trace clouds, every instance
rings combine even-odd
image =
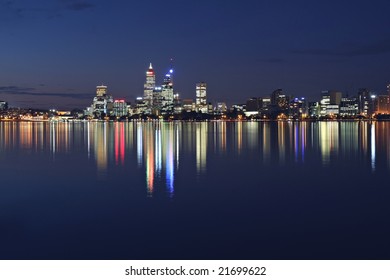
[[[96,5],[86,1],[74,0],[62,0],[66,5],[66,9],[73,11],[81,11],[90,9],[95,7]]]
[[[0,95],[4,94],[16,96],[30,96],[51,97],[56,97],[69,98],[81,100],[92,100],[92,99],[94,95],[93,93],[69,93],[47,92],[39,91],[35,88],[28,87],[10,86],[0,86]]]
[[[331,49],[319,48],[307,49],[293,50],[292,53],[299,54],[307,55],[326,56],[354,57],[360,56],[373,55],[377,55],[386,54],[390,53],[390,39],[382,40],[368,44],[354,44],[356,45],[349,44],[349,46],[340,46],[336,48]]]
[[[89,1],[79,0],[62,0],[52,1],[46,0],[38,2],[33,1],[19,0],[0,0],[0,15],[5,18],[12,19],[31,18],[42,17],[50,19],[60,16],[68,12],[77,12],[89,10],[93,9],[97,5]]]

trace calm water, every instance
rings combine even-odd
[[[54,123],[0,122],[0,259],[346,259],[390,259],[390,122],[301,122],[230,122],[186,123],[179,122],[109,123]]]

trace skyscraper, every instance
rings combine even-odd
[[[173,72],[173,68],[171,66],[171,68],[167,74],[166,74],[163,82],[161,96],[162,94],[162,113],[173,113],[174,101],[173,81],[172,76]]]
[[[152,65],[152,63],[151,62],[148,71],[147,69],[146,76],[146,81],[144,85],[144,99],[150,114],[151,109],[153,105],[153,92],[155,88],[155,74]]]
[[[92,106],[92,113],[93,113],[95,117],[99,118],[107,116],[111,114],[112,113],[113,105],[113,100],[112,96],[107,94],[107,86],[103,85],[96,87],[96,95],[93,100]]]
[[[208,112],[207,103],[207,84],[203,82],[196,84],[196,110],[197,112],[206,113]]]

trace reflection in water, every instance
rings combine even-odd
[[[271,144],[270,122],[265,122],[263,126],[262,137],[263,135],[263,160],[266,164],[267,163],[270,161],[271,147],[270,142]]]
[[[232,153],[241,157],[251,155],[251,164],[270,165],[276,162],[280,165],[305,164],[314,160],[326,165],[342,160],[351,162],[362,159],[374,171],[381,167],[390,168],[390,123],[386,122],[264,122],[208,122],[192,123],[154,121],[150,122],[109,123],[103,122],[59,123],[39,122],[0,122],[0,156],[10,150],[19,150],[27,153],[50,153],[53,161],[58,154],[85,154],[86,158],[95,161],[98,179],[107,180],[110,169],[116,166],[129,166],[133,163],[145,172],[146,194],[150,196],[162,191],[172,197],[175,190],[175,179],[179,168],[186,169],[193,165],[198,175],[206,174],[206,170],[213,167],[207,164],[210,156],[228,157]]]
[[[204,172],[206,170],[207,156],[207,145],[208,127],[208,123],[202,122],[200,123],[196,123],[196,164],[198,173]]]
[[[376,141],[375,132],[376,134],[375,127],[375,123],[372,123],[371,126],[371,167],[374,172],[376,166],[375,166],[376,146],[375,139]]]
[[[279,157],[279,161],[281,165],[284,165],[285,161],[286,151],[285,142],[286,126],[286,122],[278,122],[278,147]]]
[[[339,145],[339,122],[336,122],[332,121],[330,122],[320,122],[319,125],[319,129],[320,135],[319,137],[320,143],[319,143],[322,156],[322,162],[325,164],[329,164],[331,159],[331,155],[335,155],[338,153]]]

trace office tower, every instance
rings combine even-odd
[[[330,91],[330,104],[333,105],[340,105],[342,96],[342,93],[338,91]]]
[[[113,105],[113,99],[111,95],[107,94],[107,86],[102,85],[96,87],[96,95],[93,100],[93,102],[91,106],[94,117],[99,118],[105,117],[110,115],[112,113]]]
[[[377,111],[374,113],[381,114],[386,114],[390,113],[390,97],[387,95],[379,95],[377,98]]]
[[[128,114],[128,110],[127,103],[122,99],[116,99],[118,100],[114,100],[113,107],[113,115],[117,117],[121,117],[129,115]]]
[[[102,86],[97,86],[96,89],[96,95],[97,97],[101,97],[106,96],[107,92],[107,86],[101,85]]]
[[[5,101],[0,101],[0,110],[7,110],[8,108],[8,103]]]
[[[355,97],[343,97],[342,99],[341,97],[340,110],[340,115],[343,116],[348,116],[348,117],[352,116],[356,116],[359,112],[359,102],[357,98]]]
[[[146,113],[150,113],[151,109],[153,105],[153,92],[155,88],[155,74],[152,65],[152,63],[151,62],[148,71],[147,69],[146,76],[146,81],[144,85],[144,96],[143,100],[144,100],[146,105],[149,110],[150,111]]]
[[[162,100],[161,105],[161,110],[162,114],[172,113],[173,112],[174,102],[173,81],[172,76],[173,72],[173,68],[171,66],[171,68],[167,74],[165,75],[163,83],[161,89]]]
[[[323,91],[321,92],[320,109],[320,116],[326,116],[327,114],[327,109],[330,104],[330,92],[328,91]]]
[[[201,83],[197,83],[196,86],[196,110],[197,112],[206,113],[208,112],[207,103],[207,84],[203,82]]]
[[[183,99],[182,102],[183,111],[187,112],[191,112],[194,111],[194,104],[193,99]]]
[[[290,101],[290,97],[284,94],[282,89],[278,89],[274,91],[273,91],[271,95],[271,106],[275,109],[273,110],[280,111],[287,110]]]
[[[322,91],[322,98],[320,102],[320,115],[323,116],[327,116],[338,115],[342,96],[342,94],[340,91],[328,90],[326,91]]]
[[[258,112],[261,108],[261,99],[259,98],[253,97],[248,99],[247,98],[246,105],[246,111],[249,112]]]
[[[371,95],[369,90],[365,88],[361,88],[363,89],[359,89],[358,94],[358,102],[359,114],[364,116],[368,116],[369,114],[370,102],[371,98],[370,97]]]
[[[303,97],[299,98],[295,98],[290,102],[289,115],[291,118],[298,119],[305,118],[308,114],[308,104],[307,100]]]

